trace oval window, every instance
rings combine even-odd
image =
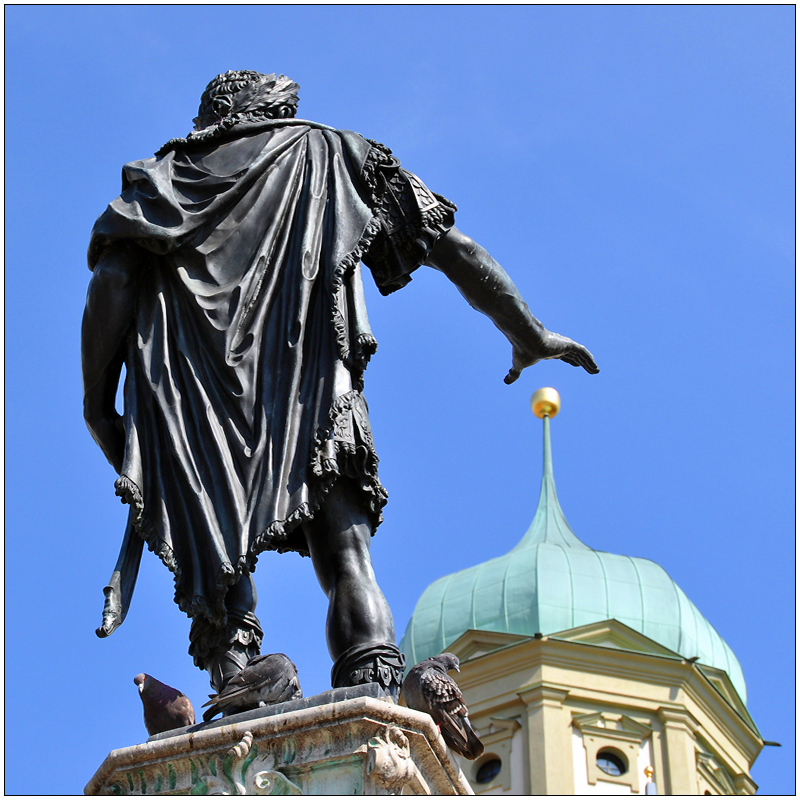
[[[492,758],[481,765],[476,772],[476,782],[480,784],[488,784],[500,773],[502,765],[501,759],[496,758]]]
[[[608,750],[601,750],[597,755],[596,763],[600,770],[611,776],[621,776],[627,772],[627,765],[623,757],[615,752]]]

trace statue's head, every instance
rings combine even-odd
[[[208,85],[202,95],[198,115],[194,120],[195,130],[200,131],[227,119],[245,120],[252,119],[277,119],[294,117],[297,109],[299,85],[283,75],[265,74],[247,70],[225,72],[215,77]]]

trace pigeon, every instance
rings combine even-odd
[[[468,718],[468,710],[463,700],[463,696],[457,684],[446,672],[453,669],[459,671],[460,662],[456,656],[450,653],[445,653],[422,661],[412,668],[403,682],[403,694],[408,707],[429,714],[437,725],[447,745],[455,752],[470,760],[475,760],[483,754],[484,747],[472,728]]]
[[[134,682],[138,687],[144,710],[144,721],[148,734],[153,735],[178,728],[189,726],[195,723],[194,709],[189,699],[181,692],[169,686],[146,674],[142,673],[135,676]]]
[[[260,706],[276,704],[303,697],[295,666],[285,654],[260,655],[251,658],[243,669],[231,679],[221,692],[215,695],[210,695],[210,699],[204,706],[211,706],[203,715],[204,722],[209,722],[218,712],[231,709],[230,713],[256,708]]]

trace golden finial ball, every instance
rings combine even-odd
[[[561,403],[559,394],[553,387],[545,387],[537,390],[531,397],[531,407],[535,416],[542,419],[546,416],[552,419],[559,413]]]
[[[648,765],[644,768],[644,772],[645,776],[649,779],[653,777],[654,773],[654,771],[652,767]]]

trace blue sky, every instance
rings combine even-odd
[[[127,514],[112,491],[114,476],[83,425],[78,333],[88,277],[84,255],[93,221],[119,192],[120,166],[189,131],[203,87],[216,73],[233,68],[286,73],[301,85],[299,115],[381,140],[434,190],[458,203],[457,224],[503,263],[536,314],[547,326],[587,344],[602,369],[596,377],[556,362],[537,365],[510,388],[501,382],[511,361],[508,343],[441,275],[422,269],[402,292],[385,299],[368,285],[371,322],[381,346],[367,373],[366,392],[390,505],[372,548],[377,575],[394,612],[399,638],[424,587],[440,576],[509,551],[533,517],[541,472],[541,430],[527,403],[534,389],[550,384],[561,392],[564,408],[553,426],[555,474],[561,503],[575,533],[593,548],[652,559],[662,565],[729,643],[744,667],[751,713],[765,737],[784,746],[765,749],[751,772],[762,793],[794,793],[794,8],[789,6],[481,7],[14,6],[6,8],[6,754],[6,792],[79,793],[109,750],[144,740],[134,675],[143,670],[182,689],[200,706],[209,686],[186,653],[189,622],[172,603],[171,576],[146,553],[130,616],[110,640],[96,639],[104,586],[114,565]],[[325,602],[307,559],[266,553],[256,573],[267,651],[286,651],[298,665],[306,695],[328,689],[330,664],[324,642]],[[45,735],[47,753],[29,743]]]

